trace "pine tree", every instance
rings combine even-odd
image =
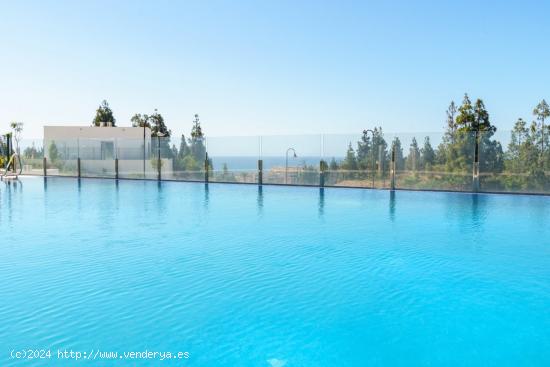
[[[522,160],[523,153],[522,150],[529,138],[529,132],[526,121],[521,118],[519,118],[514,125],[514,127],[511,133],[511,138],[510,142],[508,146],[507,157],[507,163],[506,165],[508,170],[518,173],[521,172],[523,167]]]
[[[497,128],[490,123],[489,114],[485,107],[483,100],[477,99],[474,106],[474,111],[472,123],[470,127],[471,131],[479,132],[483,132],[486,137],[491,137]]]
[[[395,166],[396,170],[403,170],[404,168],[405,163],[402,146],[399,138],[397,137],[396,136],[392,142],[392,151],[394,152],[395,156]]]
[[[358,169],[358,165],[354,149],[353,148],[351,143],[350,141],[348,148],[345,159],[344,160],[341,165],[343,169],[348,170],[356,170]]]
[[[51,141],[48,150],[49,156],[49,160],[53,163],[57,162],[59,158],[59,152],[57,147],[55,141]]]
[[[358,143],[357,154],[357,161],[360,169],[376,169],[372,164],[378,162],[378,167],[388,167],[387,160],[388,160],[387,143],[384,138],[382,128],[378,127],[371,131],[364,130],[361,139]],[[372,135],[372,138],[368,135]]]
[[[413,137],[409,150],[409,153],[406,160],[406,168],[409,170],[415,171],[422,168],[420,162],[421,164],[421,156],[419,147],[417,141],[415,137]]]
[[[194,115],[193,126],[191,132],[191,137],[194,141],[195,140],[203,139],[204,137],[200,123],[199,117],[198,113]]]
[[[429,170],[434,165],[435,161],[435,152],[431,145],[429,136],[426,136],[424,142],[423,148],[421,150],[421,164],[423,169]]]
[[[193,126],[191,132],[191,137],[189,143],[191,153],[197,162],[203,162],[206,156],[206,148],[204,142],[204,135],[201,126],[199,117],[198,113],[194,115]]]
[[[456,128],[455,116],[456,116],[457,109],[454,101],[451,101],[449,106],[446,112],[447,116],[447,133],[451,141],[454,141],[454,137]]]
[[[464,96],[462,104],[458,109],[459,113],[456,118],[456,126],[457,130],[463,132],[467,132],[471,131],[471,127],[474,120],[474,109],[467,93]]]
[[[178,152],[178,156],[181,160],[182,159],[190,153],[190,149],[188,145],[185,137],[183,133],[181,136],[181,138],[180,147]]]
[[[533,115],[535,115],[536,119],[539,123],[537,127],[540,131],[540,139],[541,153],[541,157],[544,157],[549,144],[550,138],[550,128],[544,124],[546,120],[550,115],[550,108],[544,98],[533,110]]]

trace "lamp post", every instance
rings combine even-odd
[[[366,129],[363,133],[367,135],[370,132],[372,136],[372,169],[373,173],[372,182],[372,188],[374,188],[375,174],[375,161],[374,142],[374,135],[375,137],[374,131],[370,129]]]
[[[288,155],[291,150],[293,153],[293,157],[295,158],[297,157],[296,152],[294,148],[290,147],[291,148],[288,148],[286,152],[285,169],[285,184],[287,184],[288,176]]]
[[[160,182],[161,178],[161,155],[160,142],[160,138],[165,136],[165,134],[164,134],[159,131],[156,133],[157,139],[157,177]]]

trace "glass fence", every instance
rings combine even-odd
[[[144,139],[98,139],[22,140],[20,147],[24,174],[36,175],[140,179],[235,183],[350,187],[398,189],[531,193],[550,193],[550,147],[531,133],[491,132],[472,132],[388,134],[375,129],[358,134],[291,135],[287,136],[211,137],[184,140],[155,136]]]

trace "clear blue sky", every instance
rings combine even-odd
[[[129,119],[136,112],[149,113],[157,107],[175,134],[188,133],[194,113],[200,113],[207,135],[244,135],[281,133],[358,132],[374,124],[382,125],[387,132],[439,131],[443,128],[446,108],[450,100],[460,101],[464,92],[484,99],[494,122],[501,130],[509,129],[518,116],[531,120],[532,107],[543,98],[550,99],[550,1],[274,1],[2,1],[0,29],[0,128],[6,131],[10,120],[24,121],[27,137],[41,137],[43,124],[89,124],[100,101],[107,98],[120,125],[129,125]]]

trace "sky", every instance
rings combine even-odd
[[[284,0],[240,1],[85,1],[0,1],[0,132],[8,131],[10,120],[25,123],[24,138],[41,138],[43,125],[89,125],[100,102],[105,98],[112,108],[119,126],[130,126],[130,117],[136,113],[152,113],[155,108],[162,114],[174,135],[189,134],[194,114],[199,113],[205,133],[209,136],[333,133],[356,133],[376,125],[388,132],[436,132],[444,129],[446,109],[451,99],[459,103],[465,93],[484,100],[494,124],[502,131],[511,129],[518,116],[531,121],[533,107],[543,98],[550,100],[550,1],[400,1],[288,1]]]

